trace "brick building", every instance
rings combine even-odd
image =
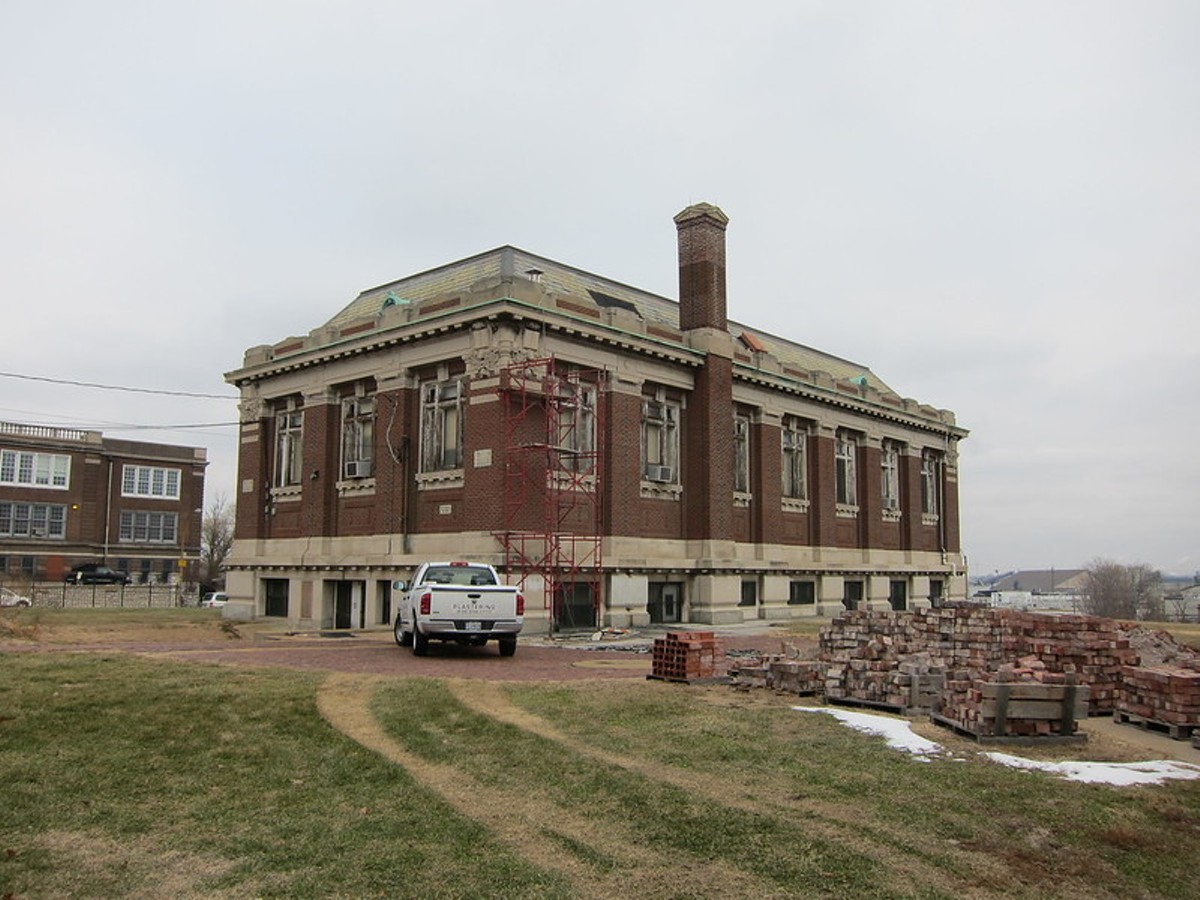
[[[75,563],[100,562],[129,573],[133,580],[163,582],[180,577],[198,560],[207,455],[205,449],[108,438],[96,431],[0,422],[0,577],[58,581]]]
[[[390,585],[425,559],[461,558],[493,562],[525,589],[531,629],[684,621],[714,624],[832,613],[848,606],[914,608],[965,595],[957,489],[957,443],[966,436],[951,413],[900,397],[867,368],[728,320],[725,283],[725,214],[704,203],[676,215],[681,299],[673,301],[507,246],[368,290],[310,334],[247,350],[243,366],[225,377],[242,392],[236,539],[227,576],[230,616],[281,616],[309,628],[384,625],[392,614]]]

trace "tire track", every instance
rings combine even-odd
[[[680,896],[680,885],[704,885],[707,896],[788,896],[778,886],[727,865],[659,854],[642,847],[637,836],[627,830],[586,816],[586,811],[569,808],[534,797],[485,785],[457,767],[431,762],[411,752],[383,729],[370,710],[370,696],[385,678],[335,672],[324,681],[316,697],[319,712],[336,730],[405,769],[419,784],[439,795],[464,817],[480,823],[501,843],[533,866],[568,879],[580,896],[611,898],[635,896],[657,897]],[[614,871],[602,871],[569,852],[546,835],[573,842],[615,862]]]
[[[984,856],[946,853],[956,856],[970,872],[969,880],[954,877],[938,867],[869,839],[863,832],[867,827],[883,831],[903,845],[906,837],[879,823],[866,823],[857,811],[845,812],[830,805],[788,801],[781,797],[759,799],[748,793],[742,796],[732,793],[730,780],[639,757],[626,756],[592,746],[559,730],[550,722],[517,706],[509,697],[503,683],[455,679],[446,681],[454,696],[470,709],[543,738],[560,744],[571,751],[605,766],[618,767],[652,781],[666,783],[718,805],[754,814],[772,816],[784,811],[803,814],[803,827],[821,838],[846,846],[878,862],[884,869],[900,876],[911,890],[933,889],[961,897],[975,896],[977,880],[1002,875],[1003,868]]]

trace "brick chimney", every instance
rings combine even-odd
[[[680,328],[684,331],[699,328],[727,329],[725,241],[725,230],[729,220],[720,208],[706,202],[687,207],[673,218],[677,226],[680,292]]]

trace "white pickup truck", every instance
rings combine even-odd
[[[411,646],[416,656],[425,656],[431,639],[480,646],[491,640],[497,640],[501,657],[515,654],[518,634],[523,627],[524,597],[516,587],[502,585],[494,568],[486,564],[455,561],[423,563],[418,569],[410,585],[400,581],[394,583],[394,589],[403,593],[398,604],[394,628],[395,639],[400,646]]]

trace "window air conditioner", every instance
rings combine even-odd
[[[647,480],[656,482],[665,483],[671,482],[673,474],[672,467],[664,465],[649,465],[646,470],[646,476]]]
[[[348,461],[345,465],[345,477],[352,478],[366,477],[370,475],[370,461]]]

